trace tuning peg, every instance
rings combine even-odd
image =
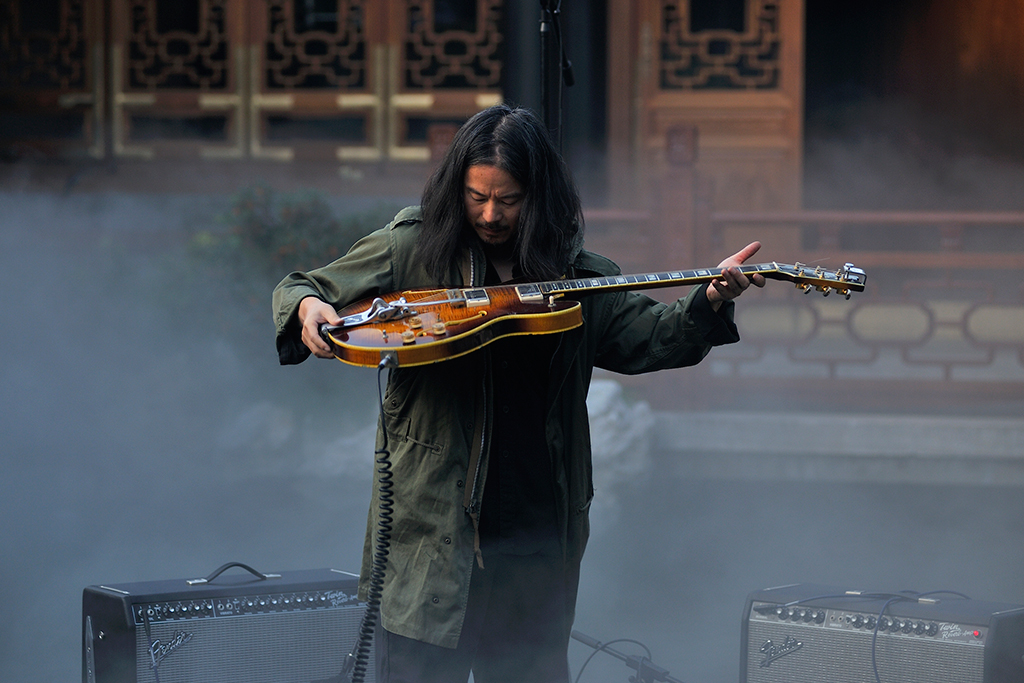
[[[827,286],[818,286],[817,288],[823,295],[827,297],[830,293],[832,289],[831,287]]]
[[[802,290],[805,294],[809,294],[812,288],[811,284],[805,283],[798,283],[795,288]]]

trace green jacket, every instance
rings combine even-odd
[[[469,510],[478,511],[487,469],[486,425],[489,419],[489,352],[487,348],[437,364],[391,370],[385,395],[382,425],[378,425],[377,446],[381,447],[385,428],[393,471],[394,521],[381,609],[383,627],[394,633],[449,648],[458,645],[474,563],[475,528],[465,504],[469,486]],[[583,325],[561,334],[550,366],[546,436],[550,451],[563,554],[558,568],[566,582],[565,628],[568,633],[573,621],[581,560],[589,535],[588,513],[593,493],[591,450],[586,397],[594,366],[629,375],[698,363],[714,345],[738,341],[730,301],[715,314],[700,286],[683,299],[668,306],[633,291],[582,296]],[[315,296],[338,308],[368,297],[411,288],[483,285],[483,254],[471,249],[473,283],[465,283],[456,263],[444,283],[433,281],[413,258],[420,221],[418,206],[402,210],[390,224],[362,239],[343,258],[314,272],[289,274],[274,291],[274,307],[280,363],[300,363],[310,354],[300,340],[296,315],[299,303],[305,296]],[[569,277],[606,276],[620,273],[612,261],[578,248],[571,262]],[[360,584],[363,597],[367,591],[379,489],[375,483],[368,522]],[[469,472],[477,419],[484,421],[484,444],[477,468]]]

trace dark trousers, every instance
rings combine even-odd
[[[546,555],[515,556],[485,553],[485,569],[474,566],[466,615],[460,640],[456,649],[440,647],[387,632],[378,624],[376,634],[376,670],[378,683],[457,683],[467,681],[471,670],[475,683],[567,683],[569,679],[567,655],[570,625],[566,623],[566,599],[564,581],[559,562]]]

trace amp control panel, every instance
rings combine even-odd
[[[925,638],[971,645],[984,646],[988,626],[958,623],[925,618],[895,616],[882,612],[870,612],[865,610],[828,608],[754,601],[748,618],[752,621],[785,622],[789,624],[835,630],[859,631],[894,637]]]

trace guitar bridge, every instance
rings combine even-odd
[[[401,319],[416,315],[416,310],[409,307],[404,297],[398,299],[390,304],[379,297],[372,300],[369,308],[363,312],[343,317],[339,325],[322,325],[322,330],[333,331],[346,329],[372,323]]]

